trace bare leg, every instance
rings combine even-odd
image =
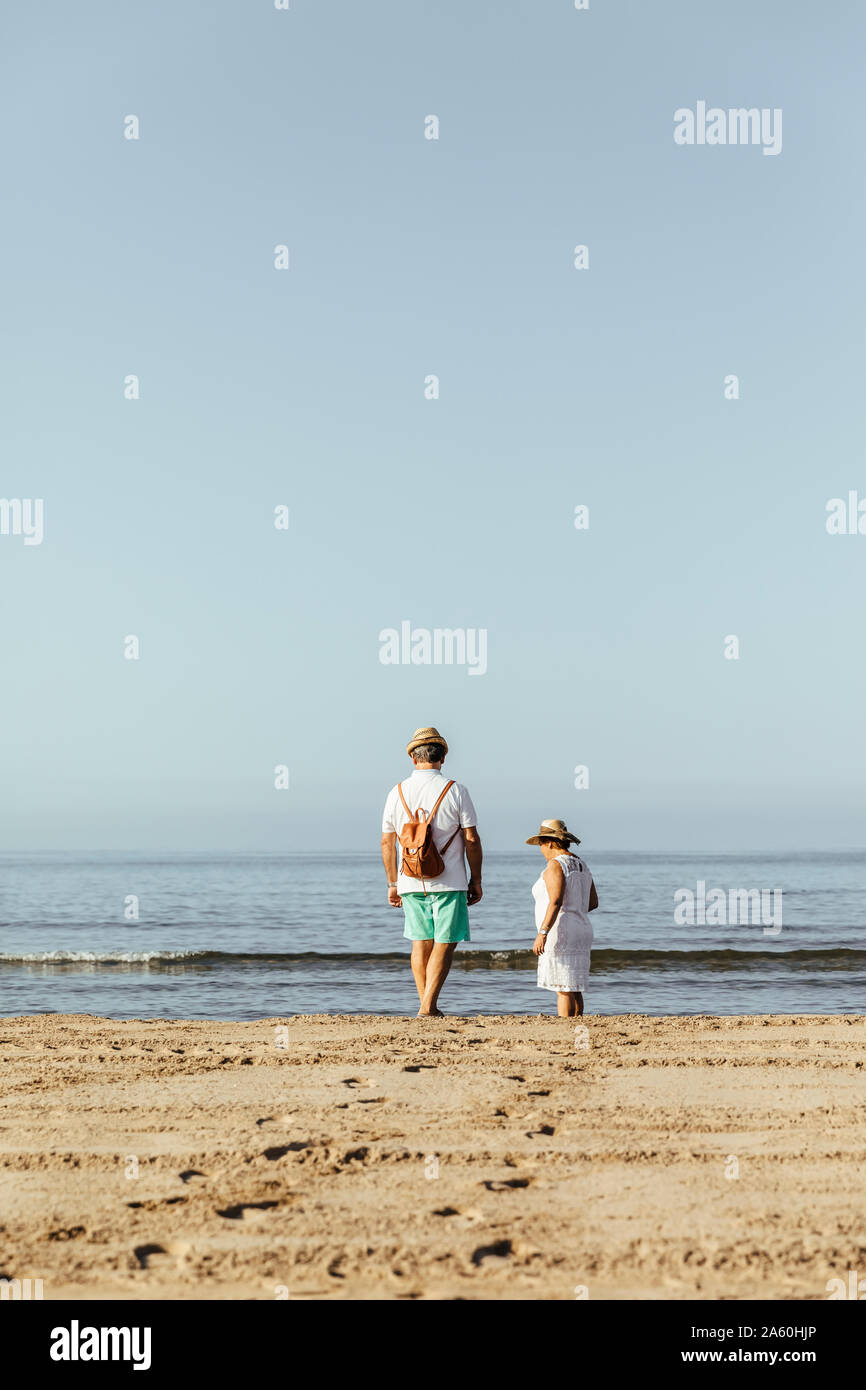
[[[425,988],[418,1016],[435,1016],[438,1012],[438,999],[440,991],[449,972],[454,952],[456,948],[456,943],[434,943],[427,965]]]
[[[569,992],[557,992],[557,1014],[561,1017],[575,1017],[582,1016],[584,1010],[583,997],[579,990]]]
[[[426,985],[427,966],[434,943],[433,939],[413,941],[410,960],[412,971],[419,997],[419,1002],[423,1002]]]

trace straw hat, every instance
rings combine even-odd
[[[448,746],[445,738],[433,726],[417,729],[408,744],[406,751],[410,756],[414,749],[425,744],[436,743],[441,745],[444,749],[446,754],[448,753]]]
[[[570,842],[580,845],[580,840],[568,831],[564,821],[557,819],[549,819],[542,822],[537,834],[526,840],[528,845],[537,845],[542,838],[549,838],[560,841],[566,844]]]

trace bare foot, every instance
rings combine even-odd
[[[416,1016],[420,1018],[427,1017],[444,1017],[444,1014],[439,1009],[434,1009],[434,1010],[427,1012],[420,1010]]]

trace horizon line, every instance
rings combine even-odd
[[[29,854],[140,854],[179,855],[194,854],[225,855],[237,854],[321,857],[368,855],[378,861],[378,852],[367,847],[334,850],[316,849],[290,849],[227,847],[194,847],[180,848],[174,846],[137,848],[76,847],[72,848],[46,847],[35,849],[17,848],[0,848],[0,857]],[[722,848],[718,846],[695,849],[670,847],[662,848],[616,847],[600,845],[592,849],[591,853],[640,854],[666,855],[671,854],[696,855],[729,854],[866,854],[866,845],[856,846],[851,845],[819,848],[812,846],[784,847],[754,847]],[[485,848],[485,854],[529,854],[536,847],[520,845],[509,849]]]

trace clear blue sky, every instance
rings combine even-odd
[[[286,13],[264,0],[108,0],[74,5],[52,0],[4,16],[2,496],[45,498],[44,544],[0,535],[3,652],[2,841],[9,848],[376,848],[383,796],[405,767],[405,740],[417,724],[437,723],[453,745],[448,771],[470,785],[486,842],[499,849],[521,843],[543,816],[563,816],[592,848],[854,847],[866,842],[863,600],[866,538],[826,535],[825,502],[866,486],[863,440],[864,8],[859,2],[594,0],[585,14],[567,0],[295,1]],[[697,103],[783,108],[783,151],[675,146],[672,113]],[[380,665],[378,632],[406,618],[418,626],[486,628],[489,670]],[[290,766],[290,791],[273,790],[273,768]],[[290,246],[291,270],[272,268],[276,244]],[[590,270],[572,268],[575,244],[590,246]],[[123,660],[125,635],[140,637],[141,660]],[[277,503],[291,507],[289,532],[272,527]],[[590,506],[590,530],[574,531],[575,504]],[[140,376],[141,400],[124,400],[124,377]],[[723,660],[724,637],[739,636],[740,661]],[[739,375],[741,399],[723,399],[726,374]],[[590,790],[573,789],[577,763],[590,766]],[[440,375],[440,400],[423,399],[427,374]],[[122,138],[126,115],[140,117],[140,140]],[[439,116],[440,140],[424,139],[426,115]]]

